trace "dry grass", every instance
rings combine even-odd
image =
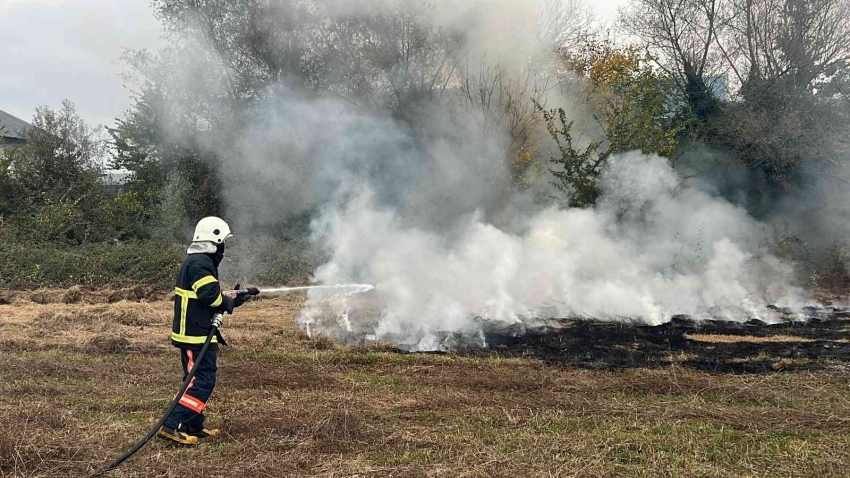
[[[694,360],[697,358],[697,355],[683,352],[671,352],[664,358],[665,362],[673,364],[679,364]]]
[[[397,353],[390,344],[348,348],[305,337],[294,324],[301,298],[287,297],[248,303],[225,322],[225,333],[233,346],[220,354],[218,386],[209,407],[210,421],[224,430],[223,437],[191,451],[155,441],[112,475],[119,477],[177,476],[410,477],[788,476],[809,477],[845,476],[850,460],[850,392],[847,372],[781,373],[758,375],[709,374],[682,367],[689,355],[671,352],[667,368],[606,371],[546,366],[531,360]],[[65,304],[59,299],[43,306],[14,298],[13,305],[0,305],[0,428],[0,476],[79,477],[125,450],[156,420],[181,381],[179,358],[167,341],[172,303],[165,301],[89,305],[84,293],[77,303]],[[798,359],[784,358],[773,362],[778,370]]]
[[[815,342],[815,340],[803,337],[786,335],[777,335],[762,337],[743,335],[727,335],[705,334],[686,334],[685,338],[698,342],[717,343],[737,343],[741,342],[756,343],[810,343]]]
[[[16,291],[0,290],[0,305],[16,304],[20,305],[29,303],[42,304],[103,304],[119,302],[124,300],[135,302],[156,302],[166,300],[170,296],[167,292],[156,290],[147,286],[136,286],[124,288],[97,288],[90,286],[76,286],[64,289],[43,289],[28,291]]]
[[[8,305],[14,303],[15,298],[16,294],[10,291],[4,291],[0,290],[0,305]]]
[[[319,350],[332,350],[337,347],[335,343],[330,337],[323,335],[317,335],[319,336],[312,337],[311,344],[314,349]]]

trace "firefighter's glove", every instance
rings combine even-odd
[[[217,328],[221,328],[221,327],[223,323],[223,314],[219,313],[213,316],[211,323],[213,327]]]
[[[222,294],[222,303],[218,310],[223,312],[227,312],[228,314],[232,314],[235,307],[235,299],[226,294]]]
[[[237,294],[235,298],[234,299],[234,307],[239,307],[245,303],[248,299],[249,298],[249,294]],[[236,291],[240,291],[242,289],[240,285],[238,283],[235,288]]]

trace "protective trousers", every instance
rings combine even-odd
[[[200,432],[204,427],[204,411],[215,386],[217,366],[217,346],[212,343],[202,358],[196,374],[190,383],[189,387],[180,399],[178,404],[165,423],[166,428],[177,429],[190,434]],[[202,347],[182,346],[180,350],[184,374],[183,381],[195,364],[196,359]]]

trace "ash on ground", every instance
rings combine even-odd
[[[654,326],[645,325],[639,322],[605,322],[583,319],[558,319],[543,327],[529,327],[519,324],[504,328],[492,328],[483,333],[489,348],[466,353],[537,359],[548,364],[607,369],[680,366],[711,372],[738,373],[759,373],[796,370],[850,371],[850,342],[847,338],[850,330],[850,310],[831,308],[806,308],[804,320],[786,310],[795,319],[769,324],[755,318],[742,322],[723,320],[695,320],[686,316],[677,316],[665,324]]]
[[[831,307],[806,307],[798,311],[771,306],[766,316],[771,323],[755,318],[731,321],[729,311],[712,316],[696,318],[680,315],[661,325],[648,325],[639,318],[619,317],[602,319],[585,317],[544,319],[530,318],[511,324],[479,318],[473,321],[476,328],[466,331],[424,333],[414,330],[401,334],[374,334],[380,327],[380,318],[385,311],[377,301],[367,297],[352,301],[329,302],[302,313],[301,324],[309,333],[327,335],[339,343],[354,345],[367,345],[379,342],[391,343],[404,352],[440,353],[534,359],[550,365],[583,367],[599,369],[650,368],[676,365],[712,372],[737,373],[764,373],[780,371],[808,370],[850,371],[850,309]]]

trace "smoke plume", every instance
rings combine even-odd
[[[323,291],[310,292],[299,322],[311,331],[344,339],[349,333],[397,343],[413,350],[441,348],[441,336],[453,332],[474,334],[487,324],[508,324],[570,315],[604,320],[640,320],[657,325],[680,313],[702,318],[774,320],[771,305],[798,307],[808,299],[795,284],[793,266],[770,254],[770,229],[704,183],[682,179],[667,159],[633,152],[612,157],[601,179],[602,196],[594,208],[569,208],[555,201],[545,176],[528,188],[517,188],[511,163],[515,141],[510,124],[493,123],[487,105],[453,100],[462,89],[456,71],[427,56],[409,64],[446,76],[436,100],[414,102],[415,116],[410,110],[377,107],[374,96],[341,99],[339,84],[330,84],[320,93],[281,79],[268,87],[263,98],[233,120],[226,138],[206,141],[226,165],[225,198],[240,235],[310,213],[311,241],[327,258],[311,277],[315,283],[372,283],[376,289],[360,297],[328,298]],[[440,32],[457,42],[466,78],[483,78],[499,66],[500,81],[524,84],[548,106],[568,108],[577,133],[583,131],[580,112],[548,82],[559,74],[552,66],[553,39],[540,32],[564,31],[564,26],[542,25],[539,1],[484,0],[459,2],[445,0],[430,3],[426,30]],[[411,2],[329,1],[316,3],[334,12],[334,21],[380,14]],[[495,96],[500,107],[509,100],[497,89]],[[543,4],[578,5],[573,2],[546,0]],[[227,83],[210,80],[207,87],[216,89]],[[256,263],[245,257],[243,271]],[[547,135],[539,126],[528,134]]]
[[[300,320],[312,330],[338,336],[346,331],[371,333],[376,339],[394,341],[413,349],[432,349],[439,346],[438,336],[446,332],[474,333],[487,320],[508,324],[542,318],[577,316],[609,320],[641,319],[652,324],[661,323],[680,313],[699,318],[742,319],[754,317],[771,320],[773,315],[766,305],[799,306],[806,296],[793,285],[793,269],[763,250],[763,227],[738,207],[681,180],[666,159],[631,153],[614,158],[603,179],[604,193],[601,203],[594,209],[561,209],[551,207],[530,215],[523,226],[515,230],[501,229],[471,213],[449,234],[434,233],[406,222],[394,208],[376,204],[373,191],[363,187],[343,208],[331,208],[317,225],[317,238],[330,249],[333,258],[316,271],[316,280],[327,283],[360,281],[376,284],[375,298],[327,302],[319,295],[309,302]],[[378,317],[357,313],[360,306],[378,310]],[[352,317],[362,317],[365,323],[352,323]]]

